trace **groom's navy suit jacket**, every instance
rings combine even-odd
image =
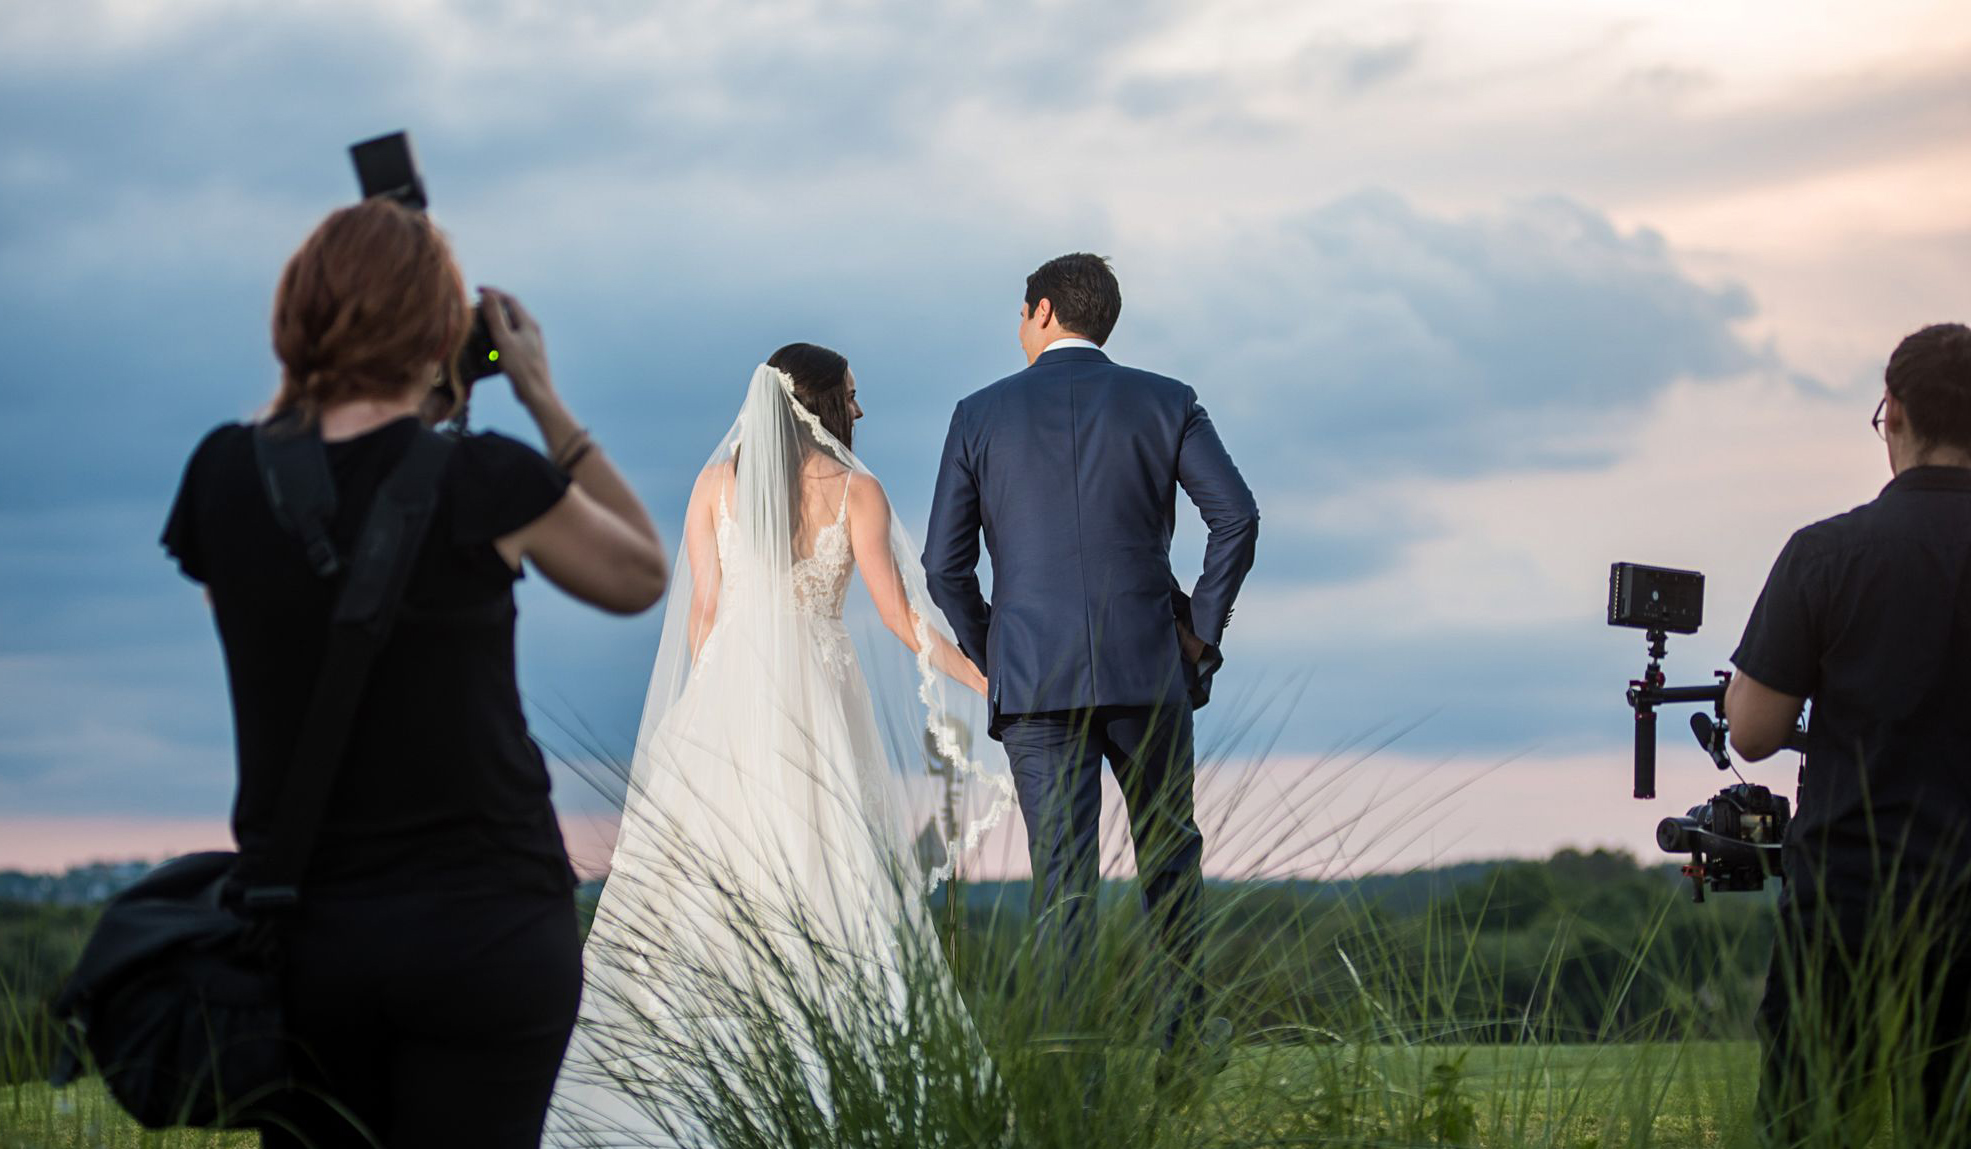
[[[963,399],[954,413],[939,472],[924,558],[930,593],[955,630],[961,648],[988,675],[994,734],[1005,716],[1109,706],[1151,706],[1190,698],[1202,704],[1235,597],[1253,561],[1259,519],[1254,499],[1191,388],[1173,379],[1115,364],[1097,349],[1074,347],[1044,351],[1029,368]],[[1201,512],[1210,530],[1202,577],[1187,597],[1171,571],[1169,554],[1179,485]],[[1177,623],[1185,622],[1208,647],[1202,678],[1181,657]],[[993,563],[993,598],[988,605],[976,574],[981,532]]]

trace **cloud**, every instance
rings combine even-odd
[[[1410,753],[1618,752],[1631,730],[1622,687],[1643,668],[1641,634],[1604,625],[1608,564],[1621,559],[1706,572],[1706,625],[1698,635],[1672,639],[1668,669],[1677,684],[1705,682],[1727,663],[1774,558],[1793,529],[1869,500],[1889,477],[1880,445],[1866,427],[1871,397],[1801,395],[1780,378],[1752,375],[1715,384],[1681,383],[1662,393],[1636,418],[1628,447],[1611,467],[1594,471],[1506,472],[1463,478],[1419,474],[1357,495],[1364,523],[1387,517],[1406,538],[1373,578],[1326,582],[1304,574],[1326,562],[1318,534],[1300,542],[1301,556],[1282,560],[1263,527],[1260,562],[1227,639],[1226,697],[1295,680],[1306,684],[1282,745],[1309,746],[1381,723],[1425,722],[1403,741]],[[1679,713],[1664,728],[1665,761],[1692,753]]]
[[[222,808],[234,774],[218,651],[209,642],[170,649],[125,648],[109,654],[0,655],[0,799],[0,808],[12,813],[113,811],[122,813],[195,814]]]
[[[1001,194],[1025,190],[1036,174],[1118,170],[1152,201],[1169,184],[1205,191],[1204,202],[1263,203],[1277,179],[1330,198],[1351,186],[1386,184],[1484,200],[1550,186],[1608,205],[1686,188],[1758,181],[1948,145],[1967,136],[1962,57],[1948,38],[1837,69],[1719,47],[1709,26],[1677,40],[1678,17],[1594,10],[1530,25],[1511,3],[1388,12],[1286,3],[923,4],[886,0],[820,13],[804,3],[553,4],[303,3],[252,11],[217,2],[154,6],[84,0],[0,12],[0,97],[19,112],[0,127],[0,180],[40,202],[99,207],[122,192],[225,185],[252,166],[251,193],[307,198],[319,160],[353,138],[415,118],[442,203],[521,171],[561,172],[564,190],[581,191],[599,174],[649,185],[730,184],[771,174],[801,182],[860,170],[872,182],[906,173],[898,161],[932,159]],[[1845,17],[1879,43],[1896,19]],[[980,163],[983,150],[1017,162]]]
[[[190,5],[150,13],[152,29],[139,45],[113,34],[125,6],[99,0],[66,6],[60,16],[15,10],[0,16],[0,43],[13,42],[0,94],[22,111],[0,134],[13,193],[68,197],[69,215],[83,215],[136,188],[149,193],[247,180],[256,192],[306,193],[321,156],[416,113],[433,190],[441,204],[465,187],[536,171],[564,173],[568,193],[598,167],[651,182],[776,177],[788,184],[922,150],[952,110],[984,98],[1002,117],[1067,114],[1109,97],[1113,61],[1169,22],[1177,4],[932,6],[885,0],[818,17],[804,4],[682,3],[656,10],[626,5],[297,4],[273,13],[243,14],[229,5]]]
[[[1663,237],[1647,229],[1623,230],[1589,207],[1553,196],[1456,218],[1427,213],[1391,192],[1359,194],[1272,226],[1201,237],[1153,270],[1122,321],[1151,332],[1145,357],[1196,383],[1241,464],[1265,480],[1267,576],[1306,582],[1356,582],[1387,571],[1407,547],[1443,531],[1436,515],[1383,494],[1392,480],[1606,469],[1634,446],[1628,429],[1674,384],[1782,370],[1769,350],[1749,346],[1739,331],[1756,307],[1742,286],[1703,284],[1684,271]]]
[[[1369,46],[1345,45],[1337,51],[1324,45],[1322,50],[1312,54],[1324,59],[1339,55],[1339,72],[1342,88],[1351,93],[1361,93],[1394,81],[1413,70],[1417,65],[1424,43],[1420,36],[1399,41]]]

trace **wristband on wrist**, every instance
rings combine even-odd
[[[591,453],[595,446],[594,442],[585,436],[579,447],[572,452],[560,466],[563,471],[571,473],[578,464]]]
[[[579,458],[589,450],[592,445],[591,436],[587,429],[583,428],[576,431],[551,457],[551,461],[564,470],[570,469]]]

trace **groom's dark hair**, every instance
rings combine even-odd
[[[1105,258],[1087,253],[1073,253],[1049,260],[1027,278],[1025,300],[1030,314],[1043,298],[1051,301],[1055,317],[1063,329],[1088,339],[1098,345],[1105,344],[1119,318],[1121,303],[1119,283]]]

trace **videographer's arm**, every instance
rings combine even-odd
[[[1783,693],[1765,685],[1740,670],[1733,675],[1727,688],[1724,704],[1730,727],[1730,740],[1733,748],[1744,761],[1753,762],[1765,759],[1782,749],[1795,728],[1805,703],[1803,698]]]
[[[482,288],[488,327],[516,397],[537,423],[550,458],[575,454],[567,466],[574,483],[552,509],[519,531],[497,540],[498,549],[511,564],[529,558],[549,581],[574,597],[614,613],[633,614],[649,608],[661,598],[669,582],[670,562],[652,521],[619,472],[593,443],[580,443],[587,436],[554,389],[539,326],[515,298],[494,289]]]
[[[1765,759],[1784,747],[1796,725],[1806,700],[1817,692],[1822,649],[1818,636],[1824,632],[1816,604],[1826,602],[1825,583],[1806,532],[1797,532],[1782,549],[1749,616],[1742,640],[1730,659],[1736,670],[1727,688],[1724,702],[1733,749],[1747,762]]]

